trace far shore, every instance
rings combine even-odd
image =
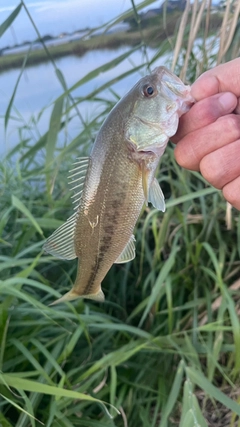
[[[98,49],[116,49],[122,46],[136,46],[143,43],[148,46],[156,48],[167,39],[174,37],[181,16],[181,12],[168,14],[167,19],[167,25],[163,26],[163,20],[153,22],[140,32],[138,28],[124,32],[119,32],[108,34],[99,34],[86,39],[75,40],[60,44],[49,46],[45,49],[43,44],[42,48],[34,49],[29,48],[28,50],[0,56],[0,72],[14,68],[21,68],[27,55],[27,60],[25,66],[29,66],[61,57],[69,55],[83,56],[88,51]],[[216,30],[220,26],[222,18],[222,14],[215,14],[211,24],[212,24],[212,31]]]
[[[143,30],[141,35],[139,31],[123,32],[107,34],[101,34],[85,40],[77,40],[47,47],[47,53],[44,47],[34,50],[30,49],[22,52],[4,55],[0,57],[0,72],[12,68],[19,68],[23,65],[24,58],[28,55],[26,66],[48,61],[51,57],[53,59],[69,55],[83,56],[88,51],[98,49],[116,49],[122,46],[135,46],[142,43],[142,35],[146,44],[152,47],[157,47],[166,37],[165,32],[161,31],[161,33],[157,27]]]

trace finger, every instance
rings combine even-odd
[[[202,100],[193,105],[189,111],[180,118],[178,130],[175,136],[170,139],[175,143],[176,143],[181,139],[188,133],[201,128],[213,122],[223,115],[231,113],[237,106],[238,101],[235,95],[229,92],[225,93],[219,94],[213,96]]]
[[[219,118],[213,123],[195,131],[189,133],[184,137],[181,140],[177,145],[174,152],[176,160],[182,167],[192,170],[199,170],[201,160],[207,155],[215,151],[224,146],[228,147],[230,143],[240,139],[240,116],[232,114],[227,115]]]
[[[240,139],[237,140],[207,155],[201,160],[200,165],[200,170],[205,179],[216,188],[221,189],[229,183],[237,178],[240,174]],[[238,191],[238,197],[239,195],[239,189]]]
[[[223,195],[227,201],[237,209],[240,210],[240,200],[239,196],[240,182],[240,176],[239,176],[224,186],[222,190]]]
[[[236,114],[240,114],[240,98],[238,98],[237,101],[237,105],[235,109],[234,110],[235,115]]]
[[[227,92],[229,91],[233,93],[237,96],[240,96],[240,58],[238,58],[218,66],[202,74],[196,81],[192,86],[191,92],[194,98],[198,101],[202,99],[213,95],[222,92]]]

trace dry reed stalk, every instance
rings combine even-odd
[[[236,8],[233,15],[231,16],[230,17],[230,12],[231,0],[228,0],[222,24],[220,31],[220,46],[217,61],[218,64],[222,62],[232,42],[234,34],[235,31],[238,23],[240,11],[240,1],[236,2]]]
[[[224,47],[225,41],[226,35],[227,37],[228,19],[229,17],[231,0],[227,0],[226,8],[225,11],[223,19],[222,24],[220,31],[220,42],[218,56],[217,61],[218,65],[220,63],[223,56]]]
[[[204,46],[206,41],[206,40],[209,35],[208,32],[209,32],[210,16],[211,12],[212,0],[209,0],[207,7],[207,11],[206,15],[205,24],[204,41]]]
[[[106,372],[103,379],[93,390],[93,391],[96,395],[105,385],[107,381],[108,375],[107,370]]]
[[[171,68],[173,72],[179,56],[180,50],[181,52],[183,38],[185,29],[187,24],[187,21],[190,9],[190,0],[187,0],[186,4],[185,9],[182,16],[178,32],[178,36],[176,42],[174,52],[172,63],[172,67]]]
[[[203,303],[200,307],[199,305],[198,325],[201,326],[205,325],[208,321],[208,317],[207,310],[205,310],[201,312],[201,309],[205,307],[204,306]],[[211,313],[212,313],[218,310],[221,305],[223,299],[222,295],[221,295],[214,300],[211,305]],[[227,288],[231,291],[238,291],[240,288],[240,279],[238,279],[232,284]],[[184,326],[184,330],[188,330],[191,326],[193,321],[193,317],[191,316],[187,321],[185,325]]]
[[[202,18],[206,5],[206,0],[201,1],[203,2],[199,2],[199,0],[194,0],[192,16],[188,41],[188,44],[184,63],[180,76],[185,81],[189,61],[190,55],[192,51],[194,43],[197,37],[198,32]],[[199,6],[200,3],[200,9]]]
[[[224,297],[220,296],[211,304],[211,311],[212,313],[217,310],[218,310],[221,305],[223,298]],[[204,312],[200,314],[198,319],[199,319],[199,326],[202,326],[207,323],[208,320],[207,311],[204,311]],[[240,279],[238,279],[231,285],[230,285],[228,289],[231,291],[238,291],[240,288]],[[201,318],[202,316],[202,319],[200,319]]]
[[[128,423],[126,413],[124,411],[123,407],[121,406],[120,405],[119,410],[121,413],[123,420],[124,423],[124,427],[128,427]]]
[[[225,218],[227,230],[232,230],[232,206],[228,201],[226,204],[226,213]]]
[[[185,80],[194,44],[199,34],[199,28],[205,14],[205,25],[203,39],[203,46],[205,46],[210,34],[209,34],[212,0],[195,0],[191,5],[190,0],[187,0],[184,12],[183,12],[179,28],[173,55],[172,66],[172,70],[174,70],[183,46],[184,37],[189,16],[191,15],[190,27],[187,46],[184,63],[180,75],[181,79]],[[240,1],[235,2],[235,10],[233,14],[231,11],[232,0],[227,0],[226,8],[224,12],[220,30],[216,34],[215,41],[219,39],[219,50],[217,56],[217,63],[223,62],[224,58],[230,47],[239,21],[240,13]],[[202,73],[206,58],[202,58],[202,61],[198,61],[198,67],[196,73],[197,76]],[[232,55],[236,57],[236,48]],[[213,44],[208,49],[210,54]]]
[[[204,53],[201,61],[199,59],[196,65],[196,76],[199,76],[203,72],[206,65],[206,59],[207,61],[206,53],[207,49],[209,52],[209,47],[207,47],[207,43],[209,42],[208,37],[209,39],[209,34],[210,22],[211,12],[212,0],[208,0],[206,10],[205,24],[203,40]],[[210,52],[212,49],[212,47],[210,47]]]

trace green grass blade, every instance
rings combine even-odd
[[[239,416],[240,416],[240,405],[225,394],[218,388],[213,385],[201,372],[197,371],[193,368],[187,367],[189,368],[186,368],[187,375],[188,375],[192,382],[202,389],[207,394],[221,403]]]
[[[21,10],[22,6],[21,2],[13,11],[8,17],[0,26],[0,39],[4,33],[11,25],[18,15]]]
[[[48,382],[52,382],[42,366],[40,364],[35,358],[29,350],[18,340],[14,338],[12,340],[13,345],[23,354],[25,359],[28,360],[31,366],[31,370],[33,366],[39,374],[40,375]]]
[[[42,230],[37,222],[34,217],[29,210],[24,204],[21,200],[19,200],[16,196],[12,195],[12,206],[13,206],[21,212],[28,218],[30,222],[40,235],[43,235],[43,231]]]
[[[104,402],[89,395],[75,391],[63,388],[40,383],[39,382],[23,379],[15,375],[5,374],[0,374],[0,384],[6,384],[10,387],[27,391],[49,395],[52,395],[56,397],[65,397],[71,399],[77,399],[83,401],[94,403],[98,403],[103,406],[105,411],[109,413],[105,405],[109,406],[116,410],[117,414],[120,412],[109,404]]]
[[[193,387],[191,382],[189,378],[185,381],[184,387],[183,404],[182,409],[182,413],[180,423],[180,427],[190,426],[195,427],[207,427],[207,424],[203,416],[199,407],[199,405],[195,395],[193,393]]]
[[[54,104],[53,110],[51,115],[48,134],[47,138],[46,147],[46,168],[48,168],[51,164],[53,162],[56,143],[57,141],[57,136],[60,129],[62,113],[64,102],[64,97],[60,97]]]
[[[204,197],[211,194],[212,194],[220,191],[213,187],[211,187],[205,189],[190,193],[183,196],[181,196],[175,199],[171,199],[166,202],[166,208],[169,208],[173,206],[176,206],[183,203],[187,201],[193,200],[197,198]]]
[[[168,396],[168,399],[165,407],[162,413],[161,418],[161,422],[159,427],[167,427],[168,425],[168,419],[177,401],[178,395],[179,395],[182,384],[182,382],[184,370],[185,365],[182,359],[178,366],[171,390]]]
[[[35,420],[41,424],[41,425],[45,425],[39,419],[35,418],[32,414],[25,410],[19,405],[17,403],[10,399],[5,396],[3,396],[0,392],[0,396],[2,396],[2,398],[10,403],[10,404],[21,412],[25,414],[29,417],[35,421]],[[1,373],[0,375],[0,382],[1,380]],[[35,426],[35,422],[34,424],[30,423],[34,426]],[[1,418],[0,420],[1,422]],[[7,427],[7,423],[6,426]]]
[[[20,81],[23,73],[25,69],[25,66],[27,62],[29,53],[30,53],[30,50],[29,50],[27,55],[25,56],[20,73],[19,74],[11,97],[4,116],[4,123],[5,133],[6,131],[10,117],[11,112],[13,104],[18,87]]]
[[[0,412],[0,423],[1,423],[0,425],[6,427],[16,427],[11,424],[10,423],[5,417],[3,414],[3,413]],[[9,400],[12,405],[12,402],[9,398]]]
[[[63,74],[59,68],[57,68],[56,67],[55,72],[58,78],[61,83],[61,84],[65,91],[66,89],[67,91],[67,85]]]
[[[67,91],[65,91],[64,95],[66,95],[73,91],[82,85],[92,80],[101,74],[115,67],[125,60],[127,58],[133,53],[140,48],[137,46],[131,49],[130,49],[126,52],[118,56],[112,60],[96,68],[92,71],[90,72],[76,83],[70,87]],[[55,100],[58,101],[60,97]],[[62,94],[61,97],[63,96]]]
[[[175,260],[176,254],[179,250],[179,247],[174,247],[176,248],[173,248],[169,257],[165,262],[156,280],[155,284],[153,288],[146,307],[139,323],[140,328],[143,324],[153,305],[159,298],[159,297],[163,291],[164,282],[167,276],[170,272],[174,264]]]

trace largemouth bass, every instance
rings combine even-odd
[[[81,158],[76,161],[70,175],[70,184],[74,192],[73,200],[75,207],[75,213],[48,238],[44,246],[45,251],[59,258],[69,260],[78,258],[78,270],[76,280],[72,289],[56,302],[71,300],[80,297],[103,301],[104,297],[101,287],[101,282],[114,263],[125,263],[135,258],[135,251],[133,230],[144,203],[150,202],[154,207],[164,212],[165,208],[164,196],[157,180],[154,175],[160,159],[164,152],[169,138],[175,134],[178,126],[179,117],[188,110],[194,101],[190,93],[190,87],[184,85],[180,79],[164,67],[158,67],[149,75],[142,78],[116,105],[112,110],[101,127],[94,144],[89,158]]]

